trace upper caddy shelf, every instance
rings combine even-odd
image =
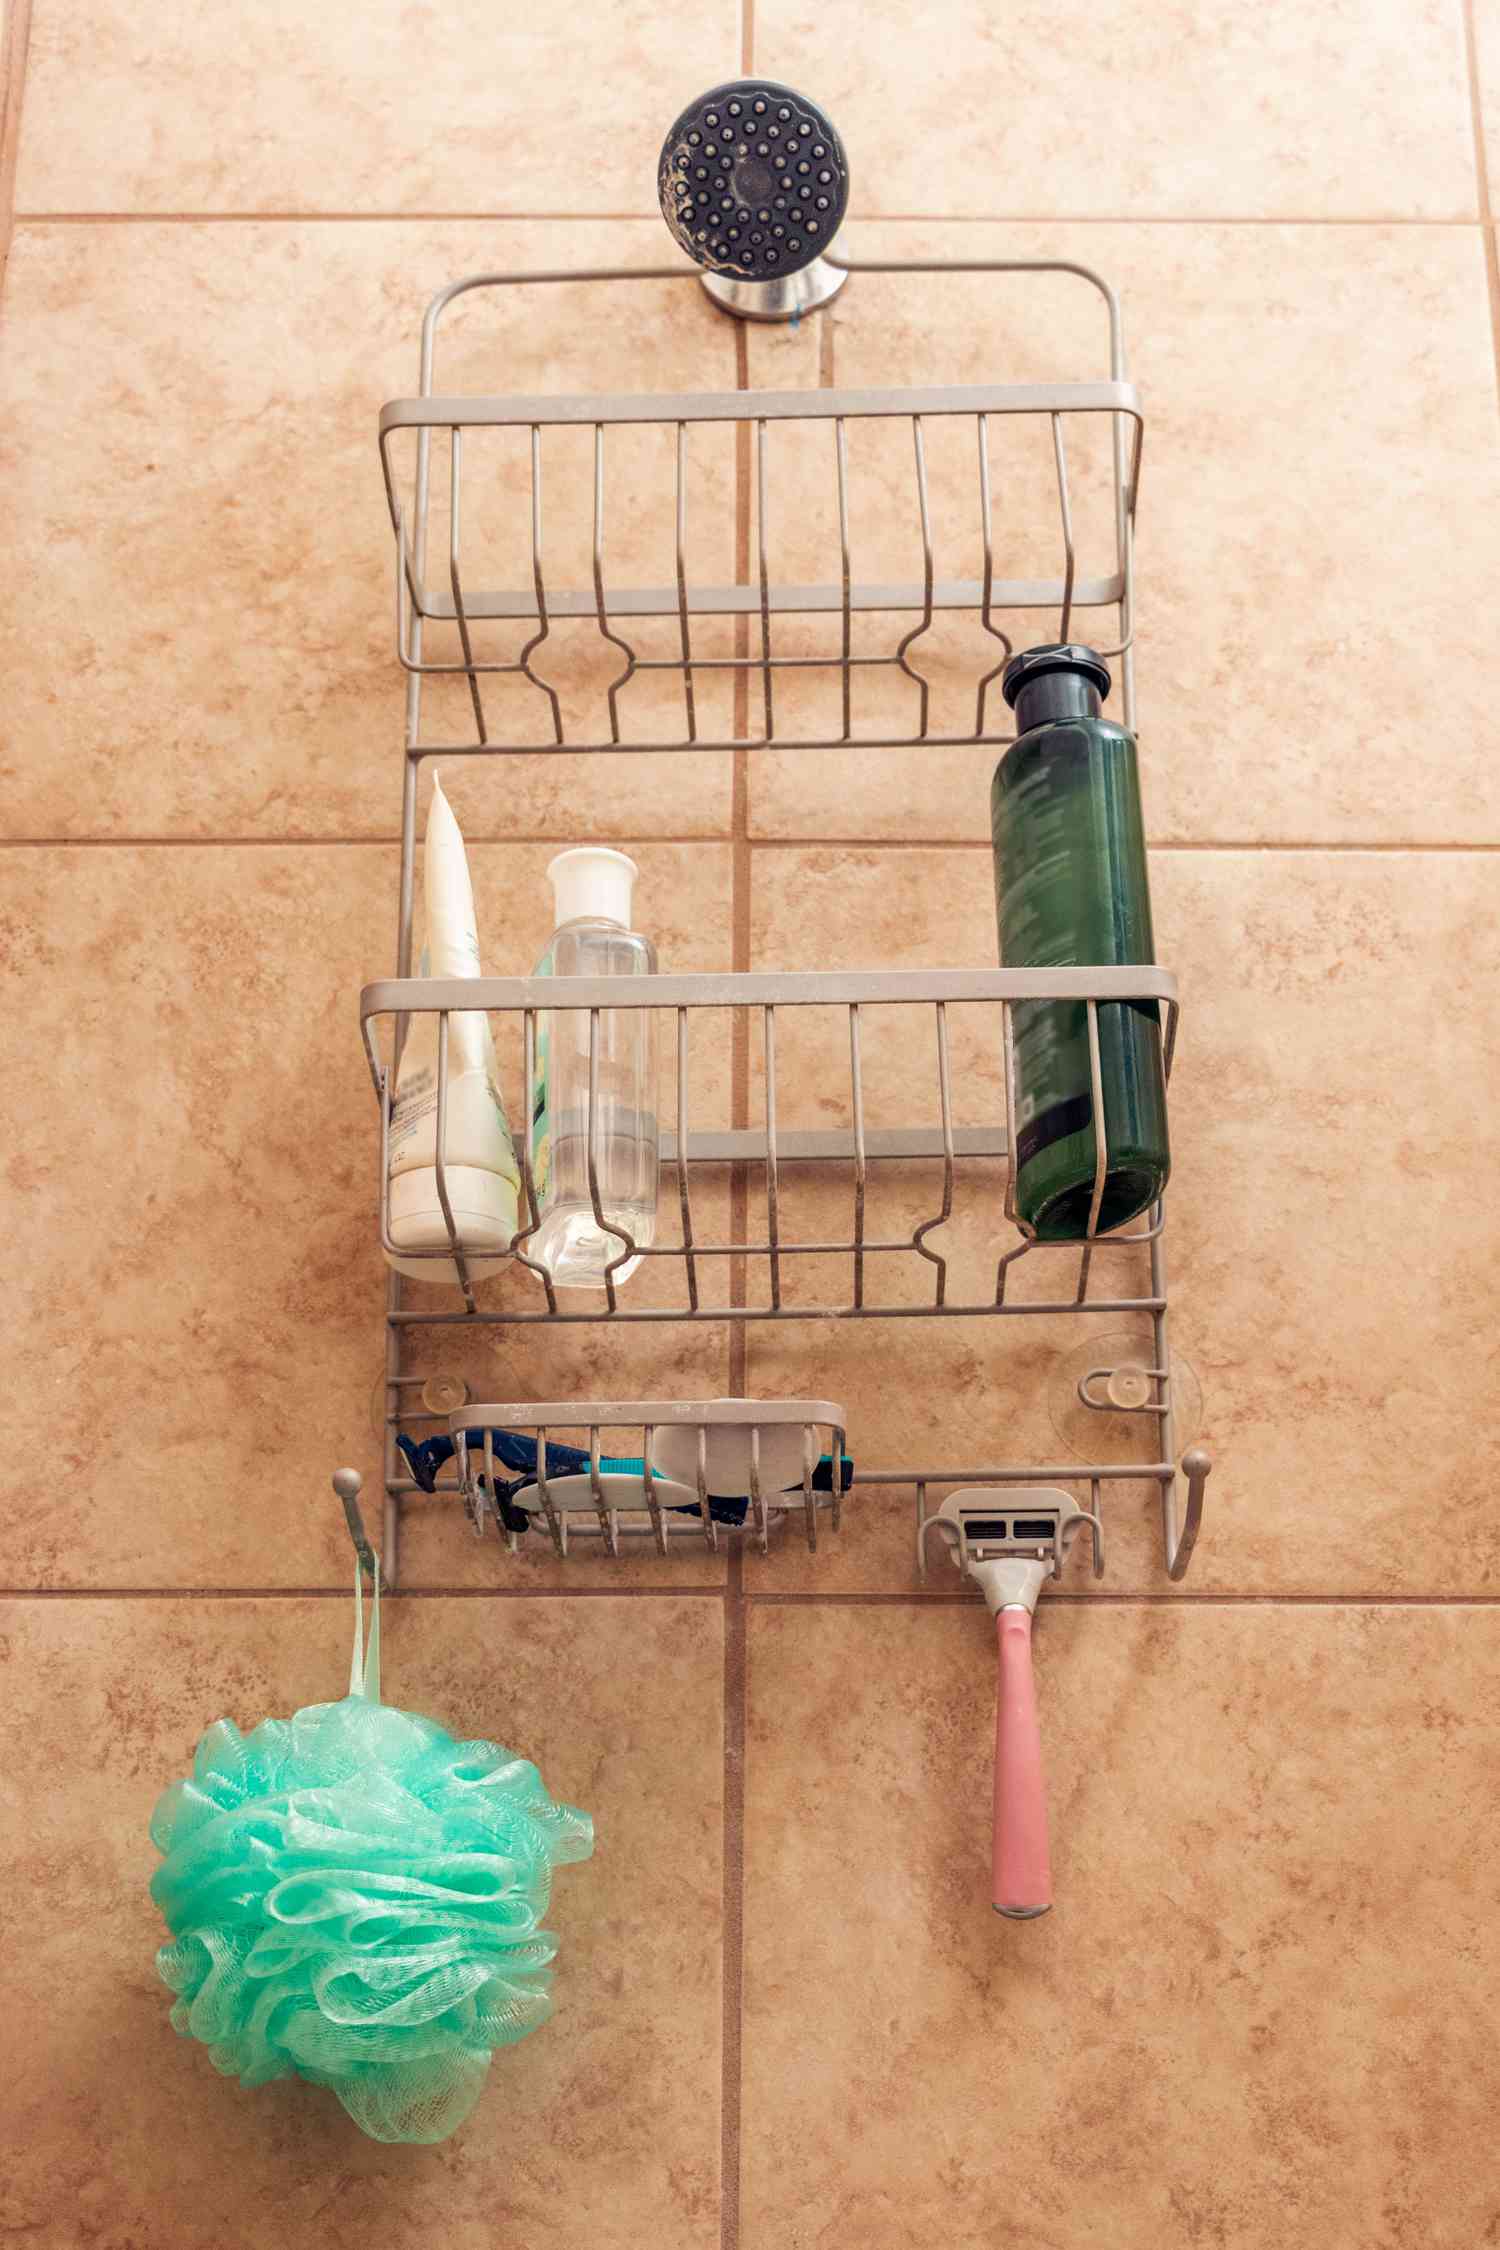
[[[911,388],[823,387],[569,396],[452,394],[434,388],[442,316],[471,292],[699,281],[690,265],[474,276],[439,295],[424,322],[419,395],[389,402],[379,418],[382,470],[397,547],[396,640],[413,686],[409,748],[449,755],[487,749],[661,749],[1008,741],[999,677],[1017,641],[1003,620],[1026,615],[1025,640],[1069,639],[1089,611],[1089,640],[1119,664],[1128,721],[1134,521],[1143,429],[1112,290],[1089,269],[1059,260],[883,261],[827,257],[828,269],[847,273],[1071,277],[1098,294],[1108,336],[1099,379]],[[435,722],[421,712],[422,681],[456,688]],[[878,695],[869,681],[898,674],[901,696]],[[578,692],[579,663],[592,659],[589,693]]]

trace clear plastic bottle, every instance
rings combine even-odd
[[[522,1253],[546,1268],[559,1289],[603,1287],[606,1267],[621,1257],[627,1246],[596,1217],[589,1175],[590,1016],[586,1010],[546,1011],[539,1016],[532,1100],[531,1157],[541,1222]],[[594,1127],[598,1201],[605,1219],[643,1249],[654,1240],[659,1181],[658,1064],[654,1009],[605,1009],[598,1018],[598,1109]],[[653,974],[658,964],[651,940],[630,928],[637,865],[623,853],[601,847],[578,847],[556,855],[547,871],[554,888],[556,928],[534,972],[540,977],[609,977]],[[616,1286],[628,1277],[640,1261],[632,1257],[612,1274]]]

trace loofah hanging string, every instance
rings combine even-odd
[[[594,1845],[589,1816],[550,1798],[535,1767],[490,1741],[457,1741],[435,1722],[380,1703],[378,1578],[368,1646],[363,1648],[362,1589],[357,1569],[355,1642],[350,1695],[241,1732],[226,1719],[204,1732],[190,1776],[168,1787],[154,1810],[150,1836],[164,1858],[150,1889],[173,1937],[157,1954],[178,2031],[207,2045],[214,2067],[251,2087],[292,2074],[332,2088],[358,2126],[379,2141],[440,2141],[467,2116],[482,2088],[493,2049],[519,2041],[548,2016],[555,1940],[543,1927],[554,1867],[588,1858]]]

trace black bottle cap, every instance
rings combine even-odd
[[[1111,687],[1111,676],[1104,662],[1094,650],[1083,644],[1067,643],[1043,645],[1015,654],[1006,665],[1001,684],[1006,701],[1014,710],[1019,695],[1028,684],[1049,674],[1060,673],[1081,675],[1096,688],[1101,698],[1107,697]]]

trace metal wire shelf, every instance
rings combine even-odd
[[[511,1054],[521,1086],[531,1086],[542,1020],[552,1015],[587,1014],[590,1057],[597,1056],[605,1011],[652,1009],[671,1017],[676,1059],[675,1129],[666,1135],[662,1162],[674,1172],[680,1232],[675,1241],[642,1245],[604,1212],[597,1189],[599,1118],[591,1098],[583,1125],[592,1164],[595,1220],[620,1246],[605,1270],[602,1300],[564,1311],[547,1269],[526,1254],[541,1218],[525,1135],[517,1149],[525,1221],[511,1240],[511,1255],[544,1291],[544,1305],[480,1305],[469,1264],[476,1248],[465,1244],[451,1216],[443,1163],[437,1165],[439,1203],[450,1211],[446,1245],[402,1255],[458,1274],[464,1310],[399,1310],[391,1320],[405,1326],[554,1323],[1028,1316],[1069,1311],[1154,1313],[1166,1303],[1159,1273],[1160,1208],[1144,1227],[1101,1235],[1095,1225],[1109,1154],[1107,1131],[1096,1134],[1096,1192],[1088,1232],[1080,1243],[1037,1243],[1017,1216],[1012,1148],[1015,1136],[1014,1006],[1040,1000],[1074,1003],[1086,1012],[1095,1115],[1103,1119],[1097,1008],[1108,1001],[1158,1006],[1164,1014],[1164,1058],[1170,1074],[1178,1011],[1175,980],[1159,967],[1039,971],[833,972],[586,979],[387,980],[364,988],[360,1017],[381,1119],[379,1192],[382,1248],[393,1256],[388,1171],[395,1049],[412,1014],[438,1015],[435,1129],[438,1150],[445,1146],[449,1085],[449,1022],[452,1012],[487,1011],[502,1061]],[[777,1064],[779,1011],[830,1010],[847,1024],[848,1131],[808,1134],[782,1124]],[[693,1024],[707,1012],[728,1009],[759,1020],[763,1115],[758,1127],[727,1132],[701,1131],[693,1125]],[[928,1108],[935,1126],[877,1131],[867,1127],[866,1027],[879,1012],[917,1007],[932,1017],[935,1072]],[[1006,1160],[993,1290],[980,1300],[950,1297],[948,1256],[928,1240],[952,1218],[959,1175],[988,1157]],[[967,1012],[989,1036],[1003,1085],[1003,1118],[960,1132],[955,1120],[950,1022]],[[730,1241],[705,1240],[696,1217],[702,1175],[736,1163],[756,1166],[764,1182],[765,1235]],[[902,1236],[872,1235],[865,1226],[871,1164],[926,1161],[942,1166],[933,1206]],[[783,1174],[804,1164],[839,1167],[853,1216],[848,1232],[799,1241],[786,1226]],[[849,1260],[849,1294],[831,1303],[788,1299],[784,1263],[801,1258]],[[1139,1245],[1152,1251],[1152,1283],[1146,1294],[1089,1293],[1095,1256]],[[641,1306],[623,1304],[613,1275],[638,1258],[677,1271],[681,1301]],[[699,1267],[716,1260],[765,1269],[765,1301],[707,1293]],[[901,1260],[924,1279],[923,1292],[881,1304],[869,1300],[867,1260]],[[1058,1294],[1019,1301],[1010,1288],[1016,1266],[1031,1256],[1068,1269]],[[389,1052],[383,1054],[377,1025],[389,1024]]]
[[[409,679],[409,743],[422,743],[422,683],[443,677],[465,684],[474,732],[421,745],[449,757],[493,748],[659,750],[756,746],[829,748],[858,739],[856,682],[871,672],[899,673],[910,682],[914,724],[905,732],[882,713],[877,740],[887,746],[1011,740],[996,684],[1014,642],[997,617],[1049,611],[1066,640],[1080,611],[1114,612],[1112,630],[1095,634],[1101,653],[1121,660],[1127,722],[1132,708],[1133,532],[1143,427],[1137,396],[1126,377],[1119,307],[1107,283],[1087,268],[1064,261],[889,261],[831,258],[846,273],[1069,274],[1098,293],[1109,322],[1108,372],[1100,381],[927,387],[488,397],[433,392],[439,321],[459,296],[532,284],[698,281],[693,266],[477,276],[437,297],[423,327],[419,396],[391,401],[379,417],[382,472],[396,541],[396,647]],[[743,583],[702,582],[688,545],[695,508],[692,435],[719,431],[729,480],[737,431],[752,440],[753,571]],[[910,427],[910,485],[905,505],[914,575],[900,580],[862,578],[855,565],[864,531],[851,470],[851,446],[870,425],[893,421]],[[1023,543],[1035,568],[1008,575],[998,552],[992,427],[1029,425],[1050,462],[1053,519],[1048,536]],[[590,584],[554,584],[549,563],[543,461],[550,436],[569,431],[592,433]],[[989,653],[972,667],[973,724],[936,732],[920,644],[942,612],[976,617]],[[943,568],[955,528],[938,522],[929,473],[929,433],[955,423],[971,433],[968,550],[980,561],[977,576]],[[587,622],[615,669],[603,688],[604,726],[570,716],[540,654],[561,624]],[[1108,429],[1108,549],[1093,572],[1080,565],[1070,444],[1092,422]],[[524,586],[474,587],[465,537],[500,510],[519,511],[528,525]],[[656,508],[675,566],[671,584],[622,580],[613,563],[613,526]],[[806,519],[817,487],[838,566],[819,582],[786,577],[780,536]],[[660,432],[667,484],[629,482],[611,514],[616,438],[630,430]],[[796,723],[777,684],[826,673],[838,680],[839,722],[824,728]],[[515,440],[500,500],[472,499],[474,443],[507,433]],[[753,688],[742,723],[716,727],[700,712],[703,684],[722,673]],[[541,732],[535,744],[520,738],[514,712],[496,734],[491,689],[505,679],[526,685]],[[629,690],[656,678],[675,684],[680,720],[671,726],[657,707],[633,725]],[[783,620],[837,619],[838,647],[832,653],[784,643]],[[708,646],[694,633],[715,618],[758,629],[759,648]],[[675,623],[677,647],[645,655],[629,629],[654,618]],[[856,624],[893,618],[873,647],[856,647]],[[397,450],[404,437],[416,448],[406,497]],[[1005,545],[1021,544],[999,493]],[[880,534],[889,531],[891,498],[879,494]],[[425,641],[440,629],[451,652],[435,656]],[[434,493],[434,437],[447,493]],[[432,556],[443,557],[443,583],[428,576]],[[806,431],[827,433],[809,453]]]
[[[826,1401],[721,1401],[479,1403],[457,1410],[448,1418],[457,1456],[457,1486],[477,1536],[482,1536],[487,1515],[515,1553],[521,1534],[499,1514],[496,1432],[530,1433],[535,1449],[535,1471],[513,1488],[525,1509],[540,1519],[560,1560],[579,1539],[594,1539],[618,1557],[624,1542],[649,1540],[662,1556],[683,1539],[717,1552],[722,1530],[745,1530],[768,1552],[772,1525],[793,1514],[801,1520],[809,1551],[817,1550],[819,1514],[826,1511],[833,1529],[839,1529],[841,1499],[847,1483],[843,1408]],[[720,1522],[710,1490],[710,1437],[739,1437],[740,1470],[730,1481],[743,1482],[741,1522]],[[795,1486],[773,1487],[763,1466],[767,1439],[784,1431],[794,1435],[799,1477]],[[559,1424],[585,1435],[586,1464],[576,1468],[548,1466]],[[601,1445],[605,1431],[627,1433],[640,1429],[639,1459],[624,1469],[606,1464]],[[661,1432],[689,1433],[687,1476],[660,1465],[658,1439]],[[818,1489],[818,1428],[828,1429],[828,1488]]]

